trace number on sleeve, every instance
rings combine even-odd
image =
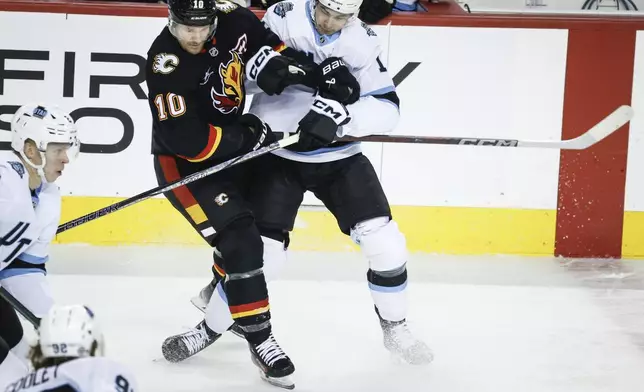
[[[154,103],[157,109],[158,113],[158,117],[160,121],[166,120],[168,118],[168,114],[173,117],[178,117],[186,113],[186,105],[185,100],[182,96],[172,93],[168,93],[165,97],[165,101],[163,94],[158,94],[154,99]],[[167,104],[167,110],[166,107],[166,102]]]
[[[199,9],[203,9],[204,7],[204,1],[202,0],[194,0],[193,5],[193,7]]]
[[[117,375],[116,380],[115,378],[116,390],[118,392],[134,392],[134,391],[130,389],[130,385],[128,381],[128,380],[121,375]]]
[[[381,61],[378,56],[376,59],[377,62],[379,66],[379,71],[385,73],[383,72],[387,72],[387,70],[386,68]]]

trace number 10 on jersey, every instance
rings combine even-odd
[[[167,120],[168,116],[168,111],[170,116],[174,117],[178,117],[182,115],[186,112],[186,104],[184,98],[181,96],[173,93],[169,93],[165,95],[165,101],[164,98],[164,94],[159,94],[155,96],[154,103],[157,109],[159,121]]]

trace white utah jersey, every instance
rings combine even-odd
[[[0,271],[17,258],[31,264],[42,264],[47,260],[49,252],[49,245],[54,238],[60,218],[61,198],[58,187],[54,184],[43,183],[39,189],[32,193],[29,187],[29,175],[24,165],[17,159],[4,160],[0,161]]]
[[[103,357],[88,357],[77,359],[55,366],[39,369],[6,386],[1,392],[35,392],[56,390],[60,389],[78,392],[133,392],[138,391],[136,381],[130,371],[120,364]]]
[[[350,135],[360,136],[392,132],[397,123],[399,115],[397,98],[393,100],[387,98],[387,94],[396,93],[392,79],[381,61],[382,51],[379,40],[373,30],[357,18],[349,22],[341,31],[329,36],[319,34],[315,28],[310,3],[315,0],[281,1],[268,9],[263,19],[266,26],[279,36],[286,46],[307,54],[318,64],[330,57],[337,57],[343,60],[360,85],[361,97],[357,103],[346,106],[353,120],[338,130],[338,136]],[[287,87],[281,95],[269,96],[262,92],[255,94],[249,110],[268,123],[274,131],[293,133],[297,131],[298,123],[309,110],[314,100],[313,90],[305,86],[298,85]],[[338,147],[331,146],[315,151],[300,153],[284,149],[276,150],[274,153],[288,159],[306,162],[324,162],[342,159],[360,152],[360,143],[352,143]]]

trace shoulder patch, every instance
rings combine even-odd
[[[231,12],[238,8],[238,5],[230,1],[226,0],[217,0],[215,4],[215,6],[217,10],[226,14]]]
[[[178,56],[170,53],[158,53],[154,58],[152,67],[154,73],[168,74],[174,71],[179,64],[179,60]]]
[[[14,161],[8,161],[7,163],[15,170],[20,177],[22,179],[26,171],[22,163]]]
[[[287,13],[287,12],[292,11],[294,7],[294,3],[287,1],[283,1],[276,4],[273,10],[274,13],[284,19]]]
[[[361,26],[366,30],[366,34],[369,36],[377,36],[374,30],[369,27],[366,23],[362,22],[361,21]]]

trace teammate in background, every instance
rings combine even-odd
[[[11,122],[12,146],[15,156],[6,160],[0,160],[0,284],[37,317],[43,317],[54,303],[46,276],[45,263],[48,259],[49,245],[55,235],[60,218],[61,198],[59,189],[54,182],[61,176],[66,164],[78,154],[80,145],[77,135],[77,128],[70,116],[58,108],[46,105],[25,105],[18,109]],[[23,331],[16,312],[8,302],[0,297],[0,381],[4,377],[17,377],[27,372],[26,364],[19,359],[19,344],[23,337]]]
[[[340,230],[351,237],[360,247],[369,264],[367,279],[383,333],[385,347],[412,364],[430,363],[433,357],[427,345],[413,336],[407,325],[407,252],[405,238],[392,218],[388,201],[371,163],[362,153],[359,143],[334,142],[335,138],[346,135],[362,136],[392,132],[399,119],[399,101],[392,80],[380,59],[381,50],[376,33],[356,17],[361,0],[309,0],[296,2],[283,1],[268,9],[263,22],[290,47],[309,54],[319,66],[314,90],[305,86],[290,86],[279,97],[260,93],[254,96],[250,111],[266,120],[273,129],[288,130],[300,129],[300,142],[292,148],[276,150],[266,173],[255,186],[262,190],[261,197],[253,199],[253,209],[259,229],[264,237],[264,269],[266,276],[275,275],[285,261],[288,238],[305,191],[311,190],[336,217]],[[221,333],[229,328],[234,320],[226,313],[226,294],[221,288],[223,272],[192,301],[197,307],[204,308],[207,302],[206,318],[216,331]]]
[[[23,377],[15,379],[3,388],[3,392],[133,392],[138,391],[134,376],[122,365],[103,357],[103,336],[91,310],[81,305],[64,306],[54,305],[42,319],[39,330],[39,342],[31,349],[30,358],[35,371]]]
[[[162,185],[202,170],[228,159],[257,149],[275,140],[270,128],[258,117],[252,114],[242,114],[245,101],[245,77],[256,82],[260,89],[270,95],[279,94],[289,85],[302,82],[306,75],[305,70],[294,61],[278,52],[287,52],[282,41],[262,24],[251,11],[227,1],[201,0],[169,0],[169,23],[154,41],[148,52],[146,78],[153,121],[152,150],[157,181]],[[219,264],[228,273],[224,288],[229,300],[226,312],[230,314],[248,341],[253,363],[260,368],[263,379],[275,385],[292,388],[293,384],[288,376],[294,372],[294,365],[274,339],[271,327],[268,295],[263,270],[263,243],[246,200],[249,187],[254,181],[252,170],[256,164],[252,161],[226,170],[166,193],[166,197],[202,237],[214,248],[214,255],[220,254],[223,261]],[[192,335],[216,338],[219,334],[212,331],[206,320],[196,327],[187,341],[194,341]],[[161,349],[170,361],[178,348],[165,344]]]

